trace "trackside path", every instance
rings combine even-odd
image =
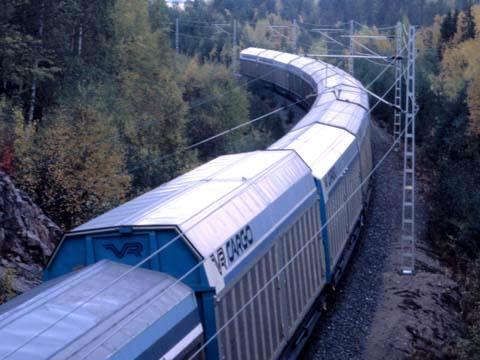
[[[349,268],[336,291],[335,298],[315,330],[303,354],[305,359],[373,359],[438,358],[448,354],[449,347],[461,331],[460,306],[460,294],[457,286],[425,240],[428,217],[428,204],[425,193],[426,185],[417,177],[416,231],[417,235],[417,272],[414,277],[402,276],[398,274],[400,256],[398,246],[401,219],[402,153],[392,152],[373,177],[373,189],[366,221],[357,249],[352,256]],[[383,130],[374,124],[372,134],[373,155],[375,163],[387,151],[394,139]]]

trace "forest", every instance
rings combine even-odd
[[[255,85],[236,76],[235,59],[239,50],[251,45],[302,53],[334,49],[314,32],[315,26],[342,26],[352,19],[363,25],[356,31],[367,34],[378,34],[382,27],[391,27],[398,21],[419,26],[417,67],[418,127],[421,166],[431,185],[430,194],[432,213],[430,224],[432,241],[465,284],[464,315],[470,329],[460,350],[467,356],[480,353],[480,194],[480,105],[480,6],[469,0],[243,0],[189,1],[183,9],[167,6],[164,0],[103,0],[3,0],[0,8],[0,169],[10,175],[55,222],[67,230],[220,154],[264,148],[285,131],[292,114],[277,115],[188,151],[191,145],[274,109],[255,89]],[[365,83],[379,73],[374,63],[358,62],[355,75]],[[388,108],[380,106],[374,113],[375,119],[386,126],[392,122]],[[380,94],[390,86],[394,75],[393,70],[372,89]],[[370,46],[384,52],[394,50],[387,42]],[[270,25],[283,26],[276,33]],[[231,42],[235,32],[237,45]],[[178,20],[178,43],[175,35]],[[293,35],[293,20],[297,25]]]

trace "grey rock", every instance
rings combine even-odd
[[[20,293],[31,288],[40,282],[42,269],[46,264],[63,234],[61,229],[47,217],[39,207],[35,205],[26,193],[16,188],[11,179],[4,173],[0,171],[0,265],[8,269],[12,269],[10,273],[13,277],[11,287],[16,293]],[[2,299],[3,278],[4,270],[0,274],[0,299]]]

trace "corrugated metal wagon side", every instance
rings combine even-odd
[[[276,236],[262,254],[243,274],[235,284],[218,295],[216,305],[218,328],[226,327],[220,335],[222,359],[265,359],[278,357],[319,294],[326,281],[325,268],[322,240],[318,233],[320,228],[319,201],[310,201],[309,205],[294,217],[287,228]],[[232,317],[259,291],[258,296],[231,322]]]
[[[319,223],[311,218],[318,207],[318,197],[310,170],[299,156],[292,150],[262,151],[220,157],[75,229],[64,239],[49,266],[49,275],[53,277],[104,258],[115,257],[119,262],[134,263],[163,248],[159,255],[144,263],[144,267],[171,274],[191,287],[195,292],[199,306],[206,340],[215,335],[234,313],[246,305],[250,297],[269,283],[252,305],[255,312],[261,307],[266,312],[251,318],[245,325],[241,320],[248,313],[243,314],[230,323],[207,347],[207,358],[240,358],[244,356],[242,338],[263,355],[270,357],[280,353],[291,330],[288,324],[277,319],[287,318],[285,305],[298,296],[283,289],[277,294],[279,282],[275,282],[279,268],[298,246],[306,242],[306,237]],[[295,270],[299,265],[308,276],[323,276],[308,282],[324,283],[321,255],[318,250],[317,267],[307,268],[307,261],[313,255],[306,251],[294,261]],[[281,242],[284,237],[290,239],[288,251],[284,253]],[[313,297],[311,288],[300,305],[305,306]],[[278,312],[275,316],[266,311],[270,306]],[[265,329],[272,330],[272,338],[262,333]],[[295,283],[295,288],[302,289],[303,285]],[[282,287],[292,286],[288,280]],[[257,334],[251,338],[244,338],[249,334]],[[285,274],[293,271],[289,266]],[[185,276],[195,266],[196,270]]]
[[[207,341],[206,347],[198,356],[213,359],[267,359],[296,357],[319,316],[319,302],[326,284],[335,282],[345,267],[355,242],[358,225],[367,198],[368,182],[361,188],[372,167],[368,97],[361,84],[344,71],[322,62],[300,56],[251,47],[241,52],[241,74],[264,80],[274,90],[302,102],[308,113],[290,132],[267,150],[221,156],[70,231],[61,241],[47,267],[46,278],[51,280],[34,291],[0,308],[0,355],[16,354],[11,358],[134,359],[172,359],[189,357]]]

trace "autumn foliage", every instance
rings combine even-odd
[[[419,41],[419,54],[420,82],[419,102],[422,106],[419,116],[418,126],[422,137],[422,152],[425,165],[430,168],[431,178],[431,199],[432,217],[430,221],[430,232],[432,239],[438,250],[453,267],[461,284],[464,295],[461,306],[466,322],[470,325],[468,334],[458,344],[458,357],[468,359],[478,357],[480,350],[479,324],[480,316],[480,194],[480,81],[480,5],[474,5],[463,10],[452,12],[445,16],[436,18],[433,26],[422,29]]]
[[[0,7],[0,166],[54,221],[67,230],[177,176],[201,162],[239,147],[240,132],[196,151],[181,151],[191,144],[247,120],[249,116],[248,92],[227,67],[217,61],[231,62],[230,37],[217,36],[218,44],[204,44],[209,56],[188,57],[184,55],[174,57],[170,41],[168,10],[163,0],[65,1],[5,0]],[[225,93],[217,102],[203,100]]]

